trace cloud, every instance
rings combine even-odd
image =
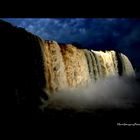
[[[98,36],[97,30],[98,31],[100,31],[100,35],[107,27],[108,26],[102,26],[103,24],[106,25],[110,22],[114,22],[115,19],[94,19],[76,18],[65,18],[67,19],[61,18],[51,18],[53,19],[48,18],[34,19],[29,18],[25,19],[20,19],[4,19],[18,26],[26,28],[27,30],[38,34],[36,35],[42,36],[42,37],[47,39],[47,34],[51,34],[49,36],[54,39],[56,38],[61,41],[62,40],[67,41],[76,40],[74,41],[78,40],[82,41],[85,36],[86,35],[90,35],[89,38],[93,37],[97,35]],[[102,32],[101,31],[102,29]]]
[[[135,19],[113,18],[24,18],[18,18],[14,19],[10,18],[3,19],[15,25],[22,27],[31,32],[47,40],[55,40],[58,42],[67,43],[76,42],[80,44],[86,48],[97,50],[113,49],[116,50],[116,49],[121,51],[130,57],[131,57],[134,62],[138,62],[137,58],[138,58],[140,62],[140,58],[138,57],[139,53],[139,48],[135,46],[140,46],[139,36],[140,32],[140,21],[139,19]]]
[[[100,80],[95,83],[93,83],[86,88],[82,88],[73,90],[67,89],[65,91],[61,91],[51,96],[49,100],[41,107],[46,107],[49,109],[63,110],[64,109],[71,109],[80,112],[88,112],[92,111],[92,112],[98,109],[134,109],[137,104],[139,105],[140,96],[139,92],[140,88],[139,85],[134,77],[112,77],[104,80]]]
[[[48,35],[52,38],[65,41],[72,41],[70,40],[78,41],[83,43],[83,39],[87,36],[87,39],[97,41],[94,39],[99,38],[104,38],[109,35],[107,34],[112,34],[112,31],[116,33],[120,31],[115,29],[118,25],[120,26],[126,27],[126,23],[128,23],[128,21],[123,19],[108,19],[110,18],[105,19],[99,18],[99,19],[77,18],[44,18],[38,19],[26,18],[24,19],[4,19],[18,26],[26,28],[27,30],[32,32],[47,39]],[[85,42],[86,44],[86,39]],[[125,26],[124,25],[125,22]]]
[[[138,25],[139,26],[134,26],[132,30],[125,36],[122,37],[118,43],[118,44],[117,48],[127,55],[130,59],[131,60],[133,60],[133,64],[135,65],[139,65],[140,67],[140,55],[139,57],[140,51],[140,37],[139,39],[140,35],[140,26]]]

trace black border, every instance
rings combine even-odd
[[[113,18],[125,18],[123,17],[130,18],[139,18],[139,8],[131,6],[126,8],[124,8],[123,4],[120,9],[120,7],[116,7],[109,5],[106,8],[105,4],[104,6],[97,6],[92,4],[87,6],[88,5],[81,6],[79,3],[79,6],[72,4],[74,5],[60,5],[47,3],[41,3],[40,5],[36,6],[35,6],[33,1],[32,5],[26,6],[22,5],[22,7],[17,5],[13,6],[10,5],[9,7],[3,7],[0,12],[0,17],[3,18],[26,18],[24,17],[42,18],[46,17],[47,18],[62,18],[60,17],[67,18],[79,18],[77,17],[86,18]],[[72,132],[81,131],[81,137],[83,133],[93,135],[94,135],[95,131],[94,130],[98,131],[99,129],[99,132],[103,130],[104,131],[108,131],[108,133],[110,133],[109,131],[113,128],[119,128],[120,130],[120,127],[110,125],[108,126],[97,126],[99,125],[93,126],[88,124],[82,124],[80,123],[76,125],[76,122],[69,122],[69,125],[55,124],[55,122],[51,122],[48,124],[43,124],[43,122],[26,122],[23,126],[23,124],[18,127],[23,129],[26,130],[29,125],[31,125],[31,129],[30,130],[34,127],[33,131],[36,127],[38,131],[42,126],[42,129],[46,128],[47,130],[46,131],[50,129],[50,131],[46,132],[46,136],[52,129],[52,132],[60,132],[64,133],[65,131],[63,130],[67,129],[67,132],[71,130],[71,135],[72,134],[74,134]],[[52,128],[47,128],[47,126],[50,126],[51,124]],[[60,125],[60,131],[58,126],[58,125]],[[14,124],[15,123],[11,124],[14,125]],[[72,126],[72,131],[71,129]],[[106,129],[109,128],[108,130]],[[127,128],[122,128],[125,129]]]
[[[37,1],[19,2],[15,2],[15,3],[12,1],[5,4],[4,1],[1,5],[0,12],[0,17],[3,18],[26,18],[30,17],[35,18],[77,18],[99,18],[125,18],[140,18],[139,5],[138,3],[132,3],[128,1],[127,2],[109,1],[110,2],[104,1],[75,1],[58,1],[54,0],[56,1]]]

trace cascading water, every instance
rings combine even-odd
[[[70,44],[66,45],[62,44],[58,44],[57,42],[53,41],[44,41],[42,48],[42,51],[44,60],[46,83],[47,83],[46,88],[47,93],[50,94],[54,93],[61,90],[69,88],[71,89],[75,89],[75,88],[87,86],[90,82],[95,82],[99,79],[103,79],[110,76],[118,76],[120,75],[120,71],[122,71],[122,75],[126,75],[128,76],[135,75],[134,69],[133,69],[132,65],[129,60],[124,54],[120,53],[117,56],[117,52],[113,51],[97,51],[84,49],[80,49]],[[121,69],[120,67],[121,64]]]

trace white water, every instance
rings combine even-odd
[[[93,111],[97,109],[112,109],[116,108],[118,109],[122,108],[127,109],[135,107],[134,105],[138,103],[140,99],[140,94],[139,92],[140,88],[136,82],[135,81],[134,77],[109,77],[111,78],[107,78],[104,80],[98,80],[95,84],[91,84],[86,88],[78,88],[73,90],[67,89],[61,91],[57,94],[53,94],[50,98],[42,107],[47,107],[47,108],[60,110],[65,109],[72,109],[79,112],[84,112]]]
[[[50,95],[54,93],[58,93],[60,91],[71,88],[72,89],[86,87],[90,84],[93,83],[93,84],[99,80],[112,76],[119,76],[118,57],[117,59],[116,52],[114,51],[107,51],[105,52],[101,51],[97,51],[84,49],[80,49],[70,44],[66,45],[59,45],[57,42],[53,41],[46,41],[43,45],[42,50],[44,61],[45,70],[46,84],[45,90],[48,95]],[[134,71],[130,61],[129,60],[124,54],[120,54],[120,59],[122,66],[122,74],[126,76],[129,76],[134,75]]]

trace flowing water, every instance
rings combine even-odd
[[[114,50],[102,52],[104,51],[97,51],[84,49],[80,49],[70,44],[64,45],[66,44],[60,44],[60,46],[57,42],[53,41],[44,41],[42,48],[42,51],[44,60],[46,83],[46,89],[45,89],[48,94],[52,94],[57,92],[63,89],[65,89],[69,88],[74,89],[78,87],[82,87],[87,86],[90,82],[90,85],[92,81],[93,85],[97,80],[112,76],[119,76],[121,70],[122,75],[135,75],[135,73],[131,63],[128,58],[124,54],[120,53],[117,55],[118,52],[112,51]]]

